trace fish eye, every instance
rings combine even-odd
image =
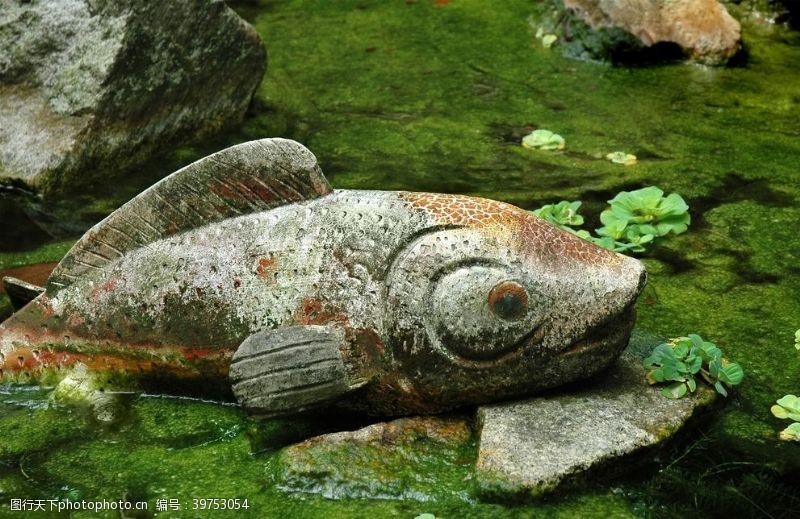
[[[493,314],[505,320],[516,320],[525,316],[528,311],[528,303],[529,299],[527,291],[520,284],[513,281],[503,281],[494,286],[489,293],[488,298],[489,307]]]

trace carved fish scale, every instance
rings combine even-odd
[[[135,198],[87,233],[54,271],[46,291],[0,326],[4,378],[82,362],[94,369],[116,370],[180,380],[201,392],[205,386],[230,384],[241,405],[262,415],[291,413],[333,403],[382,414],[429,412],[525,394],[592,374],[611,363],[625,345],[633,322],[632,306],[644,282],[644,269],[638,261],[598,248],[513,206],[479,198],[425,193],[331,190],[310,152],[293,141],[266,139],[229,148],[182,169]]]

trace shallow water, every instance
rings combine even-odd
[[[536,43],[529,20],[537,4],[521,0],[504,2],[502,9],[477,0],[444,2],[298,2],[285,0],[244,5],[240,11],[260,31],[269,51],[269,67],[252,112],[241,129],[212,141],[184,148],[104,187],[78,186],[71,203],[34,202],[37,211],[72,215],[66,225],[56,217],[38,226],[23,251],[5,235],[0,269],[57,260],[77,233],[166,173],[207,153],[250,138],[286,136],[307,144],[336,188],[408,189],[481,195],[530,208],[562,199],[582,200],[591,227],[606,201],[619,191],[650,185],[681,193],[691,206],[693,222],[687,234],[670,239],[644,256],[651,278],[638,307],[638,330],[667,337],[696,332],[715,342],[746,370],[745,382],[709,422],[683,436],[644,468],[610,481],[588,481],[583,488],[531,505],[479,505],[467,494],[472,451],[423,456],[416,466],[391,472],[380,499],[351,499],[358,492],[345,486],[335,499],[278,490],[274,485],[280,470],[275,447],[327,427],[312,423],[255,424],[234,407],[205,402],[142,396],[113,426],[104,426],[77,410],[47,407],[45,391],[12,388],[0,393],[0,515],[7,514],[11,497],[141,499],[154,503],[158,498],[247,497],[254,511],[287,517],[380,516],[412,517],[424,511],[448,517],[696,516],[787,517],[800,512],[800,449],[776,439],[785,424],[771,416],[769,406],[783,394],[800,392],[800,357],[792,346],[794,331],[800,327],[800,258],[798,165],[800,154],[800,35],[782,28],[745,24],[749,56],[745,66],[709,69],[681,63],[645,68],[617,68],[568,60]],[[518,140],[535,126],[552,130],[566,137],[568,151],[558,154],[523,150]],[[627,168],[601,158],[617,149],[638,155],[639,164]],[[416,474],[415,498],[393,499],[392,489]],[[28,211],[26,223],[40,213]]]

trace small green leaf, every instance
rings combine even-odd
[[[522,146],[528,148],[546,150],[550,151],[555,150],[560,150],[565,148],[565,139],[561,136],[548,130],[542,129],[537,129],[523,138],[522,141]]]
[[[800,441],[800,423],[793,423],[785,429],[779,433],[780,440],[793,441]]]
[[[714,385],[714,387],[718,393],[726,397],[728,396],[728,392],[727,391],[722,383],[718,381]]]
[[[554,44],[558,37],[556,35],[552,34],[547,34],[542,37],[542,44],[544,48],[551,48],[553,44]]]
[[[688,368],[689,373],[694,374],[698,373],[702,366],[702,358],[694,355],[695,354],[690,354],[685,361]]]
[[[433,515],[435,514],[427,513],[423,513],[413,518],[416,519],[435,519],[437,518]]]
[[[800,329],[798,329],[795,333],[795,348],[799,350],[800,350]]]
[[[637,157],[634,155],[619,151],[615,152],[607,153],[606,158],[612,162],[617,164],[628,165],[632,165],[637,163]]]
[[[573,227],[582,225],[584,221],[583,217],[578,212],[581,205],[580,201],[562,201],[555,204],[549,204],[533,211],[533,214],[557,226],[565,229],[569,227]]]
[[[771,411],[774,416],[783,419],[791,419],[800,422],[800,397],[790,394],[783,397],[777,401],[777,405],[772,406]]]
[[[685,382],[678,382],[665,388],[661,392],[661,394],[666,397],[672,399],[679,399],[687,394],[687,388]]]
[[[737,385],[741,383],[744,376],[743,370],[739,364],[735,363],[729,363],[723,360],[722,363],[722,367],[719,372],[719,380],[729,385]]]
[[[689,346],[684,342],[682,341],[675,344],[672,348],[676,357],[680,359],[684,358],[688,355],[689,351]]]

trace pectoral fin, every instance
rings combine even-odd
[[[344,329],[333,326],[310,326],[295,326],[257,332],[246,339],[235,352],[229,372],[234,394],[244,409],[261,416],[271,416],[297,413],[329,402],[364,385],[368,381],[353,374],[346,365],[342,353],[346,341]]]
[[[14,310],[18,310],[44,292],[44,288],[35,285],[13,277],[7,276],[2,278],[3,287],[9,298]]]

